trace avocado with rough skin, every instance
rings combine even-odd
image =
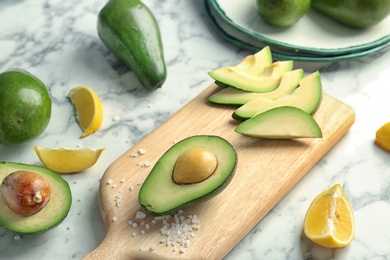
[[[218,194],[227,187],[234,175],[237,163],[237,154],[233,146],[226,140],[218,136],[198,135],[189,137],[175,144],[162,155],[149,174],[143,184],[139,192],[138,200],[141,206],[148,212],[156,216],[169,214],[180,209],[186,208],[205,200],[210,199]]]
[[[59,175],[48,169],[39,166],[10,162],[0,162],[0,221],[0,225],[15,232],[22,233],[36,233],[43,232],[55,227],[65,219],[70,209],[72,201],[72,194],[68,183]],[[31,201],[27,201],[21,197],[20,190],[26,189],[26,187],[21,186],[18,192],[15,193],[16,199],[10,201],[10,195],[12,191],[9,186],[17,186],[19,180],[6,181],[13,175],[16,173],[23,173],[34,176],[38,175],[40,179],[44,179],[49,185],[51,191],[48,199],[40,210],[34,212],[27,210],[17,212],[10,205],[18,206],[18,203],[27,207],[27,204],[31,204]],[[34,200],[42,199],[43,193],[35,190]],[[25,190],[25,194],[31,194],[31,191]]]

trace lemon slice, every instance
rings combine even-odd
[[[97,161],[105,148],[46,148],[42,147],[34,146],[34,149],[38,157],[44,166],[58,173],[74,173],[81,172],[93,166]]]
[[[103,108],[100,100],[98,96],[92,88],[85,86],[80,86],[78,87],[72,88],[69,92],[68,96],[75,107],[78,121],[80,126],[84,132],[80,137],[85,137],[97,131],[100,127],[102,123],[103,119]]]
[[[304,233],[310,240],[322,246],[329,248],[335,248],[347,246],[352,241],[354,234],[354,218],[352,208],[347,198],[344,196],[342,188],[340,184],[336,184],[329,189],[322,192],[314,198],[306,214],[304,222]]]

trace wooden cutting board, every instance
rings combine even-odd
[[[274,140],[261,140],[243,136],[234,132],[234,127],[239,123],[230,117],[235,108],[210,104],[207,100],[208,96],[217,90],[217,86],[213,84],[109,166],[102,177],[99,190],[100,209],[106,230],[105,240],[84,259],[203,259],[222,259],[284,196],[322,157],[347,131],[355,120],[355,113],[351,107],[324,93],[323,99],[314,117],[322,129],[324,138],[318,139]],[[238,163],[236,173],[230,185],[221,193],[210,200],[176,214],[188,220],[191,215],[196,215],[200,222],[200,229],[192,231],[194,236],[189,239],[190,243],[185,252],[181,251],[184,245],[167,245],[159,242],[165,238],[160,230],[164,225],[161,219],[156,221],[152,215],[135,217],[143,211],[137,200],[140,186],[160,156],[177,141],[193,135],[218,135],[228,140],[236,149],[238,156]],[[140,150],[146,149],[146,153],[133,157]],[[170,224],[175,221],[173,217],[165,221]]]

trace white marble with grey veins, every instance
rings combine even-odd
[[[163,36],[164,48],[168,69],[168,77],[163,89],[151,93],[143,88],[132,73],[112,56],[98,38],[96,28],[96,16],[106,1],[102,0],[79,1],[75,0],[0,0],[0,72],[12,68],[23,68],[38,76],[47,86],[52,96],[53,106],[53,116],[45,133],[32,143],[17,147],[0,147],[0,161],[15,161],[34,164],[40,163],[33,150],[34,145],[54,147],[67,146],[106,147],[106,151],[95,166],[83,174],[65,176],[72,189],[74,201],[68,216],[56,229],[37,235],[21,235],[0,227],[0,259],[14,260],[29,259],[80,259],[99,245],[105,233],[97,202],[98,185],[102,172],[110,163],[136,143],[213,82],[206,72],[219,67],[234,64],[249,53],[231,45],[220,38],[208,22],[202,1],[144,1],[155,13]],[[390,120],[390,53],[383,51],[368,57],[329,64],[321,69],[324,90],[329,94],[353,106],[357,115],[356,121],[346,136],[280,201],[226,257],[226,259],[349,259],[390,259],[390,154],[380,149],[374,144],[375,132],[382,125]],[[313,197],[335,183],[341,184],[354,209],[356,224],[356,235],[350,246],[340,249],[325,249],[310,242],[302,233],[303,217]],[[92,85],[103,101],[105,111],[102,129],[90,137],[82,139],[74,138],[82,133],[74,116],[74,110],[66,96],[70,88],[79,85]]]

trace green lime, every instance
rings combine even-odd
[[[51,114],[51,99],[47,89],[43,83],[35,76],[24,70],[15,69],[4,72],[0,74],[0,144],[7,145],[18,145],[32,140],[40,135],[45,129],[49,122]]]
[[[285,27],[290,26],[294,24],[301,19],[304,14],[306,13],[310,6],[310,0],[257,0],[258,13],[263,20],[268,24],[280,27]]]

